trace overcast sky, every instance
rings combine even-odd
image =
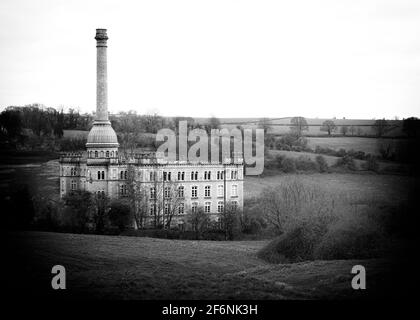
[[[96,50],[94,37],[96,28],[108,28],[108,66],[109,108],[111,112],[134,110],[141,113],[157,110],[163,115],[238,117],[276,117],[300,115],[307,117],[385,118],[420,116],[420,1],[343,0],[253,1],[236,0],[210,1],[135,1],[1,0],[0,5],[0,108],[37,102],[50,106],[78,107],[81,112],[93,112],[96,104]]]

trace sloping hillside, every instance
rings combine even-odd
[[[266,243],[262,241],[224,242],[166,240],[161,239],[65,234],[34,232],[20,232],[11,234],[9,245],[9,258],[5,261],[13,261],[6,286],[18,295],[32,294],[37,297],[60,298],[108,298],[131,299],[303,299],[330,298],[363,298],[375,296],[379,293],[394,294],[389,290],[383,290],[383,286],[391,286],[389,272],[393,264],[388,261],[375,260],[353,261],[320,261],[280,265],[270,265],[258,259],[255,253]],[[367,267],[369,290],[355,291],[351,289],[351,267],[356,264],[361,264]],[[64,265],[67,273],[67,289],[59,292],[50,289],[52,266],[57,264]]]

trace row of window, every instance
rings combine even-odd
[[[163,210],[164,214],[176,213],[180,214],[180,215],[185,213],[185,204],[180,202],[176,208],[175,212],[171,212],[171,208],[169,203],[165,203]],[[207,213],[212,213],[211,202],[205,202],[204,205],[204,212]],[[224,202],[220,200],[217,204],[217,213],[223,213],[224,209]],[[192,202],[191,205],[191,211],[192,213],[196,213],[200,204],[197,202]],[[157,206],[152,204],[150,208],[150,215],[155,215],[157,212]],[[238,206],[238,202],[236,201],[232,201],[232,208],[233,210],[237,210]]]
[[[163,181],[172,181],[172,172],[163,171]],[[121,170],[118,177],[122,180],[127,180],[128,176],[128,172],[125,170]],[[157,172],[152,170],[149,174],[149,181],[157,181]],[[71,176],[78,176],[79,174],[80,168],[70,168],[70,172]],[[192,171],[191,174],[191,181],[198,181],[198,171]],[[177,175],[178,181],[185,181],[185,172],[178,172]],[[98,180],[105,180],[105,175],[104,171],[97,171]],[[211,180],[211,171],[204,171],[204,177],[203,175],[204,180]],[[238,178],[238,172],[235,170],[231,170],[231,179],[234,180]],[[217,171],[217,180],[223,180],[224,171]],[[114,178],[116,178],[116,172],[114,168]],[[62,173],[64,176],[64,168],[62,168]],[[83,175],[85,171],[83,168]]]
[[[115,154],[115,157],[119,156],[118,155],[118,151],[89,151],[89,153],[88,153],[90,158],[105,158],[103,157],[109,158],[113,158]]]
[[[168,186],[164,188],[164,197],[166,198],[170,198],[174,196],[173,193],[175,193],[172,186]],[[178,197],[184,197],[185,195],[185,187],[183,186],[179,186],[176,191],[176,196]],[[191,197],[193,198],[197,198],[198,196],[198,186],[191,186]],[[217,188],[217,196],[219,197],[223,197],[224,195],[224,186],[222,185],[218,185]],[[211,186],[208,185],[204,187],[204,197],[211,197]],[[232,185],[231,188],[231,196],[234,197],[238,196],[238,186],[236,185]],[[156,198],[156,188],[151,186],[150,191],[150,196],[151,200]],[[122,193],[120,192],[120,194],[124,194]]]

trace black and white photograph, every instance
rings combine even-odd
[[[223,0],[138,1],[120,0],[1,0],[0,5],[0,199],[2,235],[2,288],[9,301],[134,300],[140,303],[157,301],[152,314],[168,319],[229,316],[263,318],[265,302],[275,306],[282,301],[410,301],[420,285],[416,261],[419,234],[420,158],[420,1],[410,0],[307,0],[287,1]]]

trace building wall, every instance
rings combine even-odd
[[[128,192],[124,195],[124,185],[128,187],[131,174],[134,182],[150,193],[150,188],[156,187],[162,195],[164,186],[184,187],[184,214],[174,216],[173,224],[177,224],[191,208],[194,201],[199,206],[204,207],[206,202],[210,203],[210,214],[213,219],[217,219],[219,202],[224,202],[224,196],[227,201],[236,201],[239,209],[243,207],[243,185],[244,173],[242,164],[193,164],[189,163],[179,164],[159,164],[125,163],[117,159],[91,159],[83,160],[79,158],[62,158],[60,162],[60,191],[61,197],[70,192],[76,183],[76,189],[86,190],[93,193],[102,192],[112,199],[128,197]],[[197,196],[193,198],[192,191],[193,186],[197,186]],[[210,186],[210,196],[205,196],[205,186]],[[178,180],[178,172],[184,173],[184,179]],[[226,180],[221,176],[221,172],[226,172]],[[232,194],[233,188],[236,188],[236,195]],[[151,179],[151,174],[156,176],[155,180]],[[220,186],[223,186],[223,193],[220,193]],[[148,212],[153,203],[150,200]],[[210,171],[210,178],[205,174]],[[191,172],[195,173],[191,180]],[[166,180],[163,178],[166,172]],[[195,178],[197,172],[197,181]]]

